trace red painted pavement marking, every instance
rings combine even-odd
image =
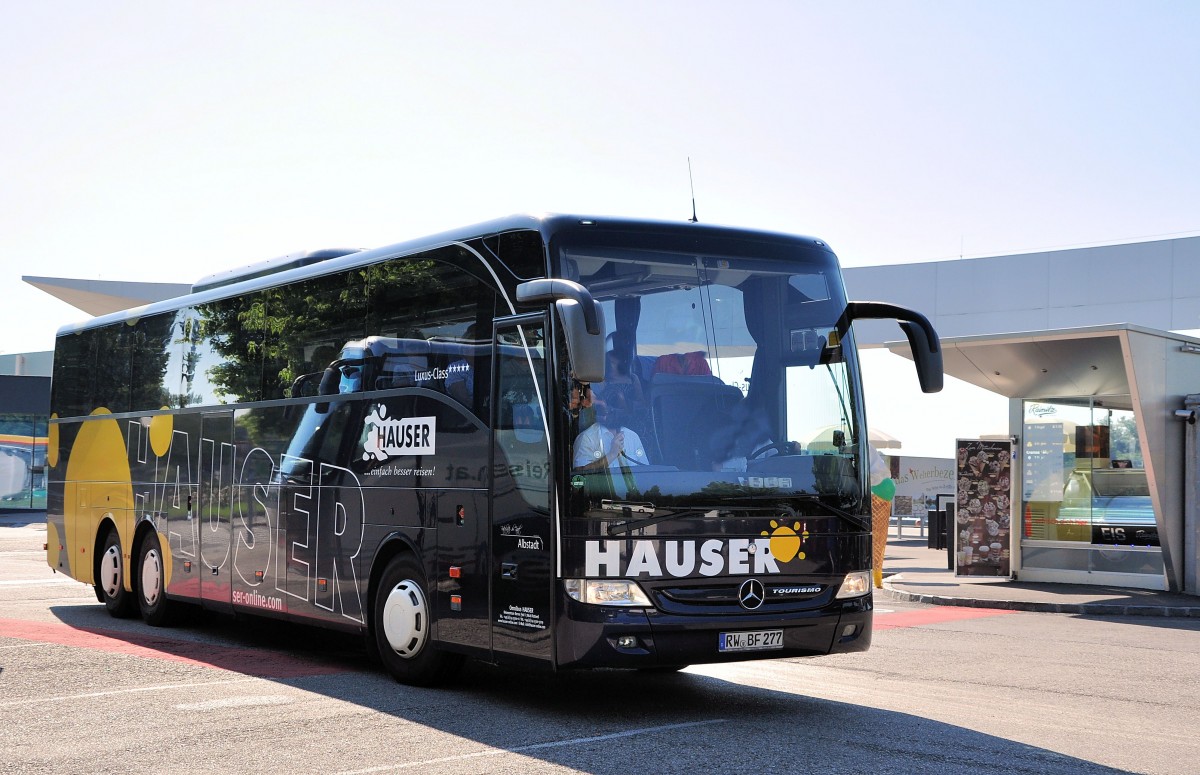
[[[971,619],[984,618],[1016,613],[1016,611],[999,609],[985,609],[962,607],[947,607],[943,606],[920,610],[900,611],[884,614],[877,613],[873,620],[873,629],[877,631],[887,629],[913,627]]]
[[[133,632],[121,632],[98,629],[82,629],[56,623],[41,623],[0,618],[0,637],[4,637],[97,650],[145,658],[159,659],[227,670],[262,678],[298,678],[347,672],[349,668],[279,653],[180,640]]]

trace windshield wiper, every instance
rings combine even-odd
[[[645,518],[632,520],[610,525],[607,530],[608,535],[612,536],[624,534],[672,519],[696,517],[716,518],[721,515],[717,508],[703,511],[695,510],[674,511]],[[839,518],[857,530],[871,532],[871,524],[869,520],[865,521],[856,515],[826,503],[816,495],[795,496],[807,502],[815,504],[832,516]],[[623,513],[628,514],[635,513],[631,509]],[[619,501],[612,505],[621,505]]]
[[[670,519],[700,516],[718,516],[717,510],[699,511],[692,511],[675,511],[651,517],[614,524],[609,526],[607,531],[609,535],[619,535],[656,524]]]
[[[833,516],[838,517],[855,528],[869,533],[873,529],[869,519],[865,521],[858,516],[831,505],[821,500],[819,496],[815,495],[802,495],[798,497],[807,502],[816,504]]]

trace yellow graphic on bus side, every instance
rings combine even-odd
[[[129,567],[134,518],[133,507],[134,501],[131,474],[126,447],[119,425],[107,409],[101,408],[93,412],[92,417],[103,417],[82,423],[68,459],[64,487],[65,547],[67,551],[70,576],[86,583],[94,583],[93,554],[97,530],[103,519],[111,519],[117,529],[121,544],[125,567]],[[129,590],[129,574],[124,574],[124,586]],[[57,436],[57,425],[51,425],[51,436]],[[58,450],[56,437],[51,444],[51,450]]]

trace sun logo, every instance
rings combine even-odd
[[[810,535],[800,522],[795,522],[791,528],[786,525],[780,525],[775,519],[770,522],[773,531],[762,531],[761,535],[770,537],[769,547],[772,556],[781,562],[790,562],[793,558],[800,559],[805,559],[805,554],[801,549],[804,541]]]

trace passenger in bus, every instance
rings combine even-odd
[[[615,412],[603,401],[594,398],[593,404],[597,421],[579,434],[574,445],[574,464],[576,472],[601,471],[607,468],[617,468],[650,464],[643,445],[637,433],[624,425],[619,413]]]
[[[609,408],[620,413],[626,423],[634,429],[645,430],[648,406],[642,382],[636,373],[631,370],[632,352],[632,343],[627,336],[622,336],[620,331],[613,334],[613,348],[606,355],[605,380],[599,385],[597,396],[606,403]]]

